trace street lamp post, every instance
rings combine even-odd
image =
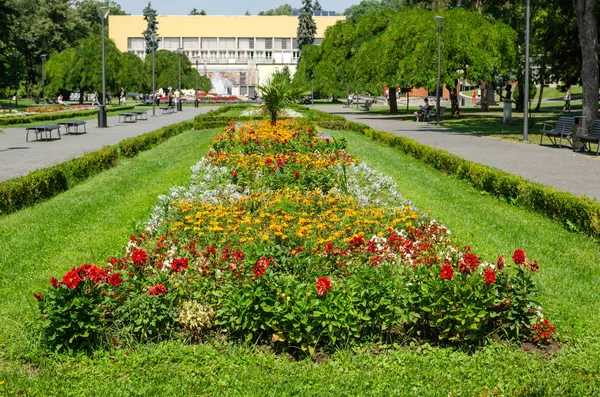
[[[105,39],[105,21],[108,16],[110,12],[110,7],[99,7],[97,11],[102,23],[102,88],[102,101],[99,106],[98,121],[98,128],[107,128],[106,111],[106,93],[105,60],[105,47],[104,43]]]
[[[152,116],[155,117],[156,93],[155,84],[155,52],[158,35],[159,34],[153,33],[151,34],[152,44]]]
[[[15,85],[15,108],[18,108],[18,93],[19,87],[18,83],[19,79],[18,68],[18,61],[19,51],[15,50],[13,54],[14,56],[14,65]]]
[[[177,49],[178,57],[178,90],[177,107],[177,111],[181,111],[182,110],[181,97],[181,56],[183,49],[184,48],[179,48]]]
[[[444,18],[441,16],[436,16],[434,17],[436,25],[438,34],[438,70],[437,79],[436,102],[436,124],[439,125],[440,123],[440,103],[441,69],[441,35],[444,22]]]
[[[523,137],[523,142],[528,142],[528,122],[529,114],[528,116],[529,93],[529,45],[530,23],[530,0],[527,0],[526,5],[526,42],[525,65],[525,70],[524,99],[524,114]]]
[[[194,98],[195,96],[195,102],[194,100],[195,107],[198,107],[198,85],[199,67],[199,57],[197,57],[195,58],[196,66],[195,74],[196,80],[196,84]]]
[[[46,55],[41,55],[42,65],[41,74],[42,72],[42,105],[45,105],[45,63]]]

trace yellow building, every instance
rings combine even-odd
[[[189,58],[202,74],[210,78],[213,83],[213,89],[220,94],[243,95],[251,95],[261,79],[286,66],[294,73],[298,59],[297,38],[298,17],[294,16],[157,16],[158,32],[160,39],[158,49],[180,51]],[[109,16],[109,36],[120,51],[133,53],[143,58],[145,54],[145,40],[142,35],[148,24],[141,16],[131,16]],[[320,44],[326,28],[346,18],[342,16],[313,16],[317,28],[315,44]]]

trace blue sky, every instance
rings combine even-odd
[[[260,11],[265,11],[287,3],[296,8],[301,8],[302,0],[251,0],[247,1],[237,0],[153,0],[152,7],[158,11],[159,15],[187,15],[194,7],[199,10],[204,9],[210,15],[244,15],[247,10],[254,16]],[[359,3],[361,0],[319,0],[323,10],[342,12],[351,5]],[[125,11],[133,15],[141,15],[143,9],[148,5],[148,0],[116,0]]]

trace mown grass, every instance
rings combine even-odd
[[[530,257],[538,259],[542,268],[536,277],[541,289],[539,299],[559,333],[560,349],[537,353],[514,346],[496,343],[472,353],[421,345],[383,349],[374,345],[358,349],[341,349],[317,360],[293,361],[286,355],[275,355],[259,346],[232,346],[223,341],[190,346],[175,342],[139,346],[134,349],[99,351],[89,355],[55,355],[44,351],[28,328],[34,314],[32,293],[48,286],[47,279],[83,262],[95,262],[121,253],[129,235],[137,230],[155,201],[155,196],[186,180],[189,168],[207,149],[212,133],[194,131],[185,133],[88,181],[74,189],[35,207],[0,219],[0,317],[0,394],[43,396],[135,396],[139,395],[280,396],[486,395],[595,395],[600,387],[600,313],[598,299],[600,272],[600,245],[588,237],[566,231],[556,224],[480,193],[464,182],[438,172],[409,157],[352,132],[330,132],[334,137],[345,136],[352,154],[395,179],[403,193],[422,210],[431,210],[434,216],[449,226],[457,243],[471,245],[477,253],[492,261],[498,253],[510,254],[516,248],[524,248]]]

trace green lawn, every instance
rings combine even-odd
[[[539,300],[558,331],[560,347],[540,353],[509,345],[494,343],[473,353],[421,345],[398,347],[369,346],[320,355],[317,360],[295,361],[286,355],[274,355],[261,346],[230,345],[226,342],[213,341],[198,345],[186,345],[176,342],[140,346],[134,349],[100,351],[87,355],[57,355],[46,352],[40,345],[33,323],[35,299],[30,295],[48,286],[48,279],[85,262],[96,263],[112,255],[120,255],[131,233],[137,232],[155,202],[155,196],[188,179],[189,169],[207,150],[215,131],[191,131],[182,134],[44,203],[0,219],[0,395],[55,396],[122,396],[173,395],[234,396],[383,396],[406,395],[422,396],[475,395],[595,395],[600,387],[600,304],[598,298],[600,274],[600,244],[588,237],[568,232],[559,225],[481,193],[465,182],[438,172],[409,157],[352,132],[330,132],[335,137],[343,136],[348,140],[350,153],[394,178],[402,192],[422,210],[431,210],[433,215],[452,230],[455,242],[471,246],[486,259],[493,261],[498,253],[510,255],[515,248],[524,248],[530,257],[539,261],[541,269],[535,277],[540,287]]]

